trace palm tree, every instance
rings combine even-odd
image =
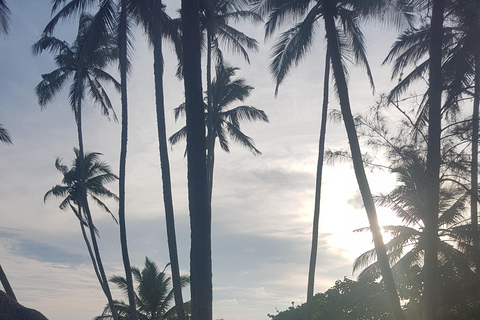
[[[170,170],[167,143],[165,116],[164,94],[163,83],[164,64],[162,48],[162,42],[164,38],[178,45],[180,40],[178,32],[179,26],[178,20],[173,20],[165,13],[165,5],[161,1],[147,0],[132,1],[132,6],[130,9],[139,24],[143,25],[144,29],[153,48],[154,54],[155,96],[157,119],[157,130],[159,142],[159,150],[163,188],[163,193],[167,232],[168,243],[172,274],[173,285],[175,296],[176,313],[179,320],[184,320],[185,316],[183,308],[183,300],[180,281],[180,274],[175,229],[174,214]]]
[[[111,82],[117,89],[120,85],[111,75],[103,70],[116,59],[117,55],[116,43],[112,37],[107,34],[96,38],[96,42],[90,40],[94,25],[97,18],[85,14],[81,16],[76,40],[71,46],[66,42],[45,34],[33,46],[34,53],[39,53],[46,50],[56,54],[55,60],[58,68],[47,74],[42,75],[43,80],[35,88],[39,103],[44,108],[62,88],[68,80],[72,80],[69,93],[70,103],[76,119],[79,148],[79,159],[84,159],[82,123],[82,104],[87,92],[101,107],[102,113],[108,117],[111,111],[115,120],[116,117],[110,100],[101,82]],[[83,194],[82,208],[85,212],[93,243],[105,293],[109,302],[113,303],[94,235],[94,228],[87,200],[86,182],[82,180],[87,176],[81,172],[85,170],[83,162],[80,160],[78,168],[80,181],[80,190]]]
[[[207,40],[207,55],[206,59],[207,79],[207,168],[207,175],[209,178],[209,196],[211,201],[213,185],[211,178],[213,175],[213,167],[209,166],[208,163],[213,163],[215,140],[208,137],[214,137],[214,131],[212,97],[211,89],[212,81],[211,71],[212,67],[212,52],[215,56],[217,61],[217,65],[223,64],[223,55],[219,46],[219,42],[225,43],[233,51],[242,54],[245,60],[249,63],[249,57],[246,49],[258,51],[258,43],[255,39],[251,38],[229,25],[229,21],[245,21],[249,20],[255,23],[259,23],[263,21],[260,15],[249,9],[248,1],[242,0],[208,0],[202,2],[203,6],[200,19],[201,29],[205,31]]]
[[[0,0],[0,33],[4,33],[6,35],[8,34],[9,28],[10,19],[9,16],[11,14],[10,10],[7,5],[5,0]]]
[[[389,258],[393,266],[392,268],[398,276],[403,278],[402,274],[410,272],[411,266],[416,265],[424,268],[423,259],[426,247],[425,234],[427,217],[425,195],[429,186],[426,183],[425,158],[421,155],[426,153],[412,146],[397,147],[389,153],[393,165],[390,172],[397,174],[399,184],[391,192],[375,197],[375,201],[378,205],[390,208],[403,223],[402,225],[392,225],[382,227],[385,231],[391,234],[392,238],[386,245]],[[471,268],[472,238],[471,230],[465,217],[469,191],[449,181],[441,181],[439,203],[437,243],[438,249],[437,260],[443,271],[437,282],[441,282],[450,277],[445,272],[451,273],[453,271],[471,280],[474,274]],[[354,272],[366,266],[358,277],[377,277],[379,269],[377,263],[370,263],[374,260],[375,248],[364,253],[355,260],[354,267]],[[439,287],[438,292],[446,291]],[[364,228],[356,231],[363,231],[369,228]]]
[[[256,156],[262,153],[256,148],[253,139],[246,135],[241,131],[240,124],[240,120],[269,122],[268,117],[264,111],[251,106],[246,105],[238,106],[232,109],[228,109],[231,104],[237,102],[243,102],[250,94],[254,87],[246,84],[243,78],[231,79],[239,68],[232,67],[221,64],[216,67],[216,77],[211,84],[212,116],[212,126],[213,130],[210,139],[207,135],[207,140],[214,141],[209,151],[210,155],[207,159],[207,169],[209,182],[209,194],[212,195],[213,179],[214,157],[214,149],[215,143],[218,137],[221,149],[229,153],[229,144],[227,136],[232,140],[239,143],[248,149]],[[174,144],[186,137],[186,127],[184,127],[169,137],[169,141]],[[177,120],[179,116],[185,115],[185,103],[175,109],[175,119]],[[205,106],[206,118],[208,118],[208,112],[206,104]],[[207,120],[205,125],[208,126]]]
[[[109,287],[104,283],[105,276],[96,238],[96,232],[90,212],[86,210],[87,207],[83,198],[83,193],[82,180],[84,183],[87,195],[104,210],[110,214],[117,221],[107,206],[101,199],[102,197],[107,198],[111,198],[118,201],[118,197],[104,186],[105,183],[112,182],[118,179],[116,175],[112,173],[110,167],[104,162],[99,160],[101,153],[86,153],[82,160],[79,149],[74,148],[75,158],[71,168],[63,164],[61,159],[57,158],[55,162],[55,168],[63,174],[62,185],[57,185],[53,187],[45,194],[44,199],[45,203],[50,196],[61,197],[65,197],[59,205],[59,209],[66,210],[69,208],[73,211],[79,221],[83,237],[85,242],[98,280],[111,306],[113,303]],[[93,246],[93,251],[86,232],[85,227],[90,228],[90,235]],[[84,166],[83,172],[79,169]]]
[[[129,64],[127,51],[130,43],[129,39],[131,23],[128,9],[129,5],[129,0],[119,0],[118,7],[115,1],[111,0],[103,0],[99,2],[98,11],[95,16],[97,17],[93,28],[96,32],[93,33],[89,39],[94,42],[98,36],[101,37],[112,32],[116,33],[118,37],[117,41],[118,45],[121,83],[120,88],[121,93],[122,115],[121,146],[120,156],[119,189],[119,211],[120,239],[122,254],[122,258],[129,287],[129,300],[132,311],[132,317],[136,318],[135,309],[135,303],[132,277],[131,272],[126,233],[125,208],[125,182],[128,127],[127,77],[127,72]],[[78,0],[71,0],[67,3],[63,0],[53,0],[52,15],[62,4],[63,6],[53,17],[44,30],[44,34],[48,34],[52,32],[59,20],[70,16],[78,12],[83,12],[98,1]],[[116,13],[117,6],[119,11]]]
[[[208,183],[206,167],[206,149],[204,111],[202,97],[201,54],[199,0],[182,0],[181,5],[183,57],[183,69],[185,92],[185,108],[187,124],[186,129],[187,144],[188,188],[188,195],[190,216],[191,238],[190,265],[191,289],[191,302],[192,318],[199,320],[212,320],[212,274],[211,251],[211,207],[208,192]]]
[[[281,34],[273,49],[273,59],[270,67],[277,84],[276,91],[290,69],[293,63],[297,63],[308,51],[312,44],[315,27],[321,18],[324,22],[328,49],[338,96],[350,146],[356,177],[370,224],[375,245],[392,311],[396,319],[404,319],[388,261],[371,193],[365,173],[361,152],[351,110],[347,84],[345,74],[345,60],[347,52],[342,48],[347,47],[352,49],[355,60],[366,68],[369,79],[373,83],[364,48],[364,39],[359,24],[359,17],[388,12],[395,14],[395,11],[386,10],[388,3],[380,1],[367,1],[363,2],[343,0],[304,1],[292,1],[264,0],[257,8],[264,14],[269,14],[269,18],[266,24],[266,37],[271,36],[287,17],[291,16],[294,20],[301,21],[297,25]],[[336,19],[342,27],[341,31],[337,28]]]
[[[170,278],[165,273],[165,269],[161,272],[155,263],[146,258],[144,268],[141,270],[132,266],[132,274],[138,284],[137,288],[137,292],[135,296],[137,308],[136,314],[139,319],[151,320],[174,319],[178,319],[175,307],[169,308],[174,298],[174,291],[170,289]],[[121,319],[129,319],[130,309],[128,305],[121,301],[116,301],[117,310],[120,310]],[[119,276],[114,276],[109,280],[114,283],[127,295],[127,289],[126,278]],[[95,320],[108,319],[112,319],[109,306],[107,304],[101,316],[96,317]],[[189,282],[188,276],[181,276],[181,284],[184,288]],[[186,307],[189,307],[187,302]]]
[[[8,144],[12,144],[12,141],[9,133],[7,129],[6,130],[2,124],[0,124],[0,141]]]

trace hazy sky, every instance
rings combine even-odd
[[[270,118],[270,123],[242,124],[243,131],[253,138],[263,154],[256,157],[232,142],[230,155],[217,149],[214,181],[212,246],[215,319],[258,320],[267,319],[266,314],[285,309],[293,302],[305,302],[313,207],[324,59],[323,28],[318,29],[317,42],[305,60],[288,76],[275,99],[274,84],[268,71],[270,42],[263,43],[263,26],[238,27],[261,42],[260,52],[250,54],[251,66],[238,57],[225,52],[226,61],[242,69],[237,73],[256,88],[245,103],[264,110]],[[0,37],[0,121],[10,132],[14,145],[0,144],[0,263],[6,272],[20,302],[41,311],[50,319],[79,320],[90,319],[101,313],[106,302],[95,276],[82,238],[77,220],[71,212],[58,209],[60,199],[51,199],[44,205],[42,196],[54,185],[61,182],[62,176],[54,167],[55,157],[61,157],[68,166],[73,159],[73,149],[77,144],[76,126],[67,96],[68,86],[41,112],[33,89],[41,80],[41,74],[54,70],[53,56],[47,53],[33,57],[31,49],[50,17],[50,0],[17,0],[7,2],[12,12],[10,35]],[[128,242],[132,265],[142,267],[146,255],[162,267],[168,262],[155,117],[152,56],[140,29],[136,34],[133,70],[129,79],[129,128],[126,203]],[[333,286],[335,280],[351,275],[353,259],[371,246],[369,234],[354,234],[352,230],[368,225],[366,214],[362,208],[353,171],[347,163],[325,168],[324,174],[316,287],[316,293]],[[185,145],[181,143],[170,149],[174,202],[181,271],[184,275],[189,273],[189,226],[187,196]],[[89,100],[84,109],[84,141],[86,150],[100,152],[114,170],[118,170],[120,142],[120,124],[109,122]],[[100,247],[108,276],[123,275],[118,227],[109,215],[93,207],[94,218],[100,233]],[[379,68],[394,38],[394,33],[371,26],[366,28],[369,56],[379,94],[390,89],[389,67]],[[183,84],[174,77],[176,62],[171,48],[165,47],[165,90],[168,136],[184,125],[184,118],[175,124],[172,110],[183,101]],[[349,81],[353,112],[363,112],[374,103],[375,97],[362,70],[351,66]],[[348,148],[343,126],[329,122],[327,132],[327,148]],[[386,173],[368,173],[373,192],[386,192],[394,185],[394,177]],[[57,28],[56,36],[71,43],[75,37],[76,19],[69,19]],[[118,93],[109,90],[118,114],[120,109]],[[385,222],[391,215],[379,208],[379,220]],[[338,101],[333,96],[329,107],[338,108]],[[116,204],[109,202],[112,211],[118,211]],[[121,298],[120,292],[114,289],[114,297]],[[109,188],[116,192],[117,184],[110,184]],[[187,288],[185,300],[190,299]],[[110,70],[118,77],[117,69]]]

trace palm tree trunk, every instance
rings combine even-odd
[[[214,150],[215,140],[213,124],[213,113],[212,94],[211,90],[212,78],[211,74],[212,54],[212,34],[207,27],[207,67],[207,169],[208,195],[210,203],[212,199],[213,185],[213,174]]]
[[[441,132],[441,116],[442,82],[441,66],[442,52],[443,18],[445,0],[433,0],[431,27],[429,88],[429,118],[426,171],[426,180],[428,188],[426,190],[426,197],[425,236],[425,254],[423,271],[424,281],[424,316],[425,320],[433,320],[437,319],[437,267],[438,229],[439,195],[440,148]]]
[[[315,273],[318,247],[318,235],[320,211],[321,190],[323,163],[325,144],[326,127],[328,106],[329,94],[330,62],[330,56],[328,50],[327,51],[325,59],[324,83],[323,100],[321,126],[319,140],[319,147],[317,167],[314,212],[313,220],[312,243],[309,268],[307,291],[307,320],[312,319],[312,303],[314,292]]]
[[[7,295],[13,300],[18,302],[13,290],[3,269],[0,264],[0,281]]]
[[[121,149],[120,158],[119,187],[119,214],[120,236],[121,248],[123,261],[126,277],[128,297],[129,301],[130,315],[131,320],[137,320],[135,297],[131,268],[128,251],[125,212],[125,190],[126,162],[128,131],[128,115],[127,92],[127,0],[121,0],[119,32],[119,53],[121,80],[121,93],[122,115]]]
[[[87,196],[85,179],[86,175],[84,161],[83,133],[82,128],[82,102],[80,98],[77,102],[77,108],[75,114],[77,125],[77,130],[79,147],[78,162],[79,177],[82,201],[82,207],[84,208],[90,232],[90,234],[97,264],[101,277],[100,283],[105,294],[113,316],[115,320],[119,319],[108,284],[108,280],[105,273],[97,241],[93,221],[89,207]]]
[[[82,233],[82,235],[86,244],[88,252],[92,262],[94,270],[98,280],[102,287],[103,290],[104,286],[104,283],[100,274],[96,260],[86,232],[83,220],[82,219],[82,214],[81,207],[79,204],[77,207],[78,212],[78,216]]]
[[[347,85],[338,44],[338,38],[337,31],[334,19],[334,3],[330,0],[325,0],[324,16],[328,49],[331,55],[332,66],[337,88],[342,114],[346,129],[349,143],[356,177],[367,214],[375,248],[377,253],[377,257],[385,287],[394,319],[399,320],[405,318],[400,305],[400,301],[396,290],[392,272],[390,268],[388,258],[379,225],[375,207],[363,164],[362,156],[351,110]]]
[[[153,3],[154,21],[155,25],[153,29],[154,64],[155,92],[157,120],[157,128],[159,143],[159,151],[161,167],[163,188],[163,193],[166,223],[168,244],[172,275],[172,279],[176,311],[178,320],[185,320],[185,313],[184,309],[180,276],[175,227],[172,193],[170,170],[167,143],[165,117],[163,78],[164,69],[163,66],[162,41],[160,17],[156,16],[162,9],[158,0]]]
[[[191,230],[190,272],[191,284],[191,311],[193,320],[212,320],[212,279],[210,201],[209,203],[206,163],[205,123],[202,96],[201,58],[200,36],[199,0],[182,0],[182,12],[184,77],[187,130],[188,192]]]
[[[480,242],[478,230],[478,160],[479,126],[480,84],[480,53],[478,48],[475,53],[475,79],[474,90],[473,113],[472,122],[473,120],[472,133],[472,152],[471,175],[471,222],[474,233],[473,243],[475,249],[480,250]],[[480,257],[477,257],[475,261],[477,275],[480,274]]]

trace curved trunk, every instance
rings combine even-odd
[[[334,77],[336,82],[338,95],[340,102],[341,110],[346,129],[352,157],[355,174],[368,218],[374,244],[377,254],[377,260],[379,264],[386,291],[394,319],[399,320],[405,318],[400,305],[400,301],[396,290],[392,272],[390,268],[388,258],[379,225],[375,207],[363,165],[363,161],[355,126],[351,110],[347,85],[346,81],[339,48],[337,31],[334,19],[334,3],[330,0],[325,0],[324,16],[328,49],[331,56]]]
[[[318,247],[318,235],[320,211],[321,190],[323,163],[325,144],[326,127],[328,106],[329,94],[330,62],[330,56],[327,49],[325,60],[323,102],[322,109],[321,126],[319,140],[319,146],[317,167],[315,197],[313,222],[312,241],[307,288],[307,315],[306,319],[309,320],[312,318],[312,303],[314,292],[315,273]]]
[[[188,189],[191,233],[190,272],[191,285],[191,311],[193,320],[212,320],[212,277],[210,204],[208,194],[208,188],[206,164],[205,118],[202,95],[201,58],[200,35],[199,0],[182,0],[182,12],[184,77],[187,133]]]
[[[76,117],[79,148],[78,161],[78,168],[80,184],[82,206],[84,209],[88,224],[96,261],[101,278],[100,284],[107,298],[109,306],[112,311],[112,314],[115,320],[118,320],[118,316],[109,287],[107,278],[104,270],[98,245],[96,238],[95,230],[87,198],[86,185],[85,179],[86,175],[85,169],[83,141],[82,122],[82,111],[81,99],[77,103]]]
[[[163,65],[162,40],[160,18],[156,15],[162,10],[160,6],[155,5],[159,2],[154,2],[153,7],[155,25],[153,29],[154,67],[155,91],[157,122],[157,128],[159,143],[159,150],[162,178],[162,182],[166,224],[169,254],[170,258],[176,312],[178,320],[185,320],[185,313],[184,309],[180,276],[175,227],[172,193],[170,170],[167,144],[163,84]]]
[[[437,269],[438,227],[440,152],[441,128],[442,73],[441,72],[442,48],[444,0],[433,0],[433,4],[431,26],[430,61],[429,86],[429,117],[426,170],[426,182],[428,187],[426,190],[426,215],[424,220],[425,226],[424,232],[425,236],[425,254],[423,271],[424,283],[424,314],[425,320],[433,320],[437,319]]]
[[[128,251],[125,212],[125,189],[126,161],[128,130],[127,80],[127,9],[126,0],[121,0],[119,32],[119,57],[120,63],[121,85],[122,122],[121,137],[120,167],[119,178],[119,215],[120,237],[122,256],[125,271],[131,320],[137,320],[135,297],[131,268]]]
[[[207,169],[208,195],[210,204],[211,204],[213,188],[213,171],[214,153],[215,137],[213,125],[213,108],[211,87],[212,81],[211,71],[212,53],[212,34],[207,27],[207,66],[206,64],[207,72],[207,164]]]
[[[3,269],[0,264],[0,281],[6,293],[9,297],[15,301],[17,301],[16,297],[12,288],[5,273]]]
[[[472,120],[473,122],[472,131],[473,129],[472,138],[472,152],[471,175],[471,220],[472,228],[474,231],[474,235],[473,244],[476,249],[480,249],[480,242],[478,230],[478,161],[479,125],[480,83],[480,52],[475,51],[475,84],[474,91],[473,114]],[[478,256],[475,262],[477,274],[480,274],[480,259]]]

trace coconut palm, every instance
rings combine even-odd
[[[412,278],[419,282],[421,288],[422,278],[414,275],[406,276],[414,265],[424,269],[424,256],[426,247],[425,234],[425,220],[427,216],[425,197],[428,187],[426,183],[425,160],[425,152],[410,146],[398,147],[392,159],[393,165],[391,171],[397,175],[398,185],[391,192],[375,197],[375,202],[379,205],[388,208],[402,221],[402,225],[383,226],[384,231],[391,234],[392,238],[386,245],[388,255],[394,271],[399,277]],[[473,232],[468,223],[466,207],[469,196],[469,191],[450,181],[442,181],[440,190],[438,220],[438,233],[437,237],[439,274],[437,280],[439,297],[445,296],[446,286],[450,283],[445,281],[452,277],[452,273],[463,279],[474,279],[474,273],[471,268],[472,254],[476,255],[472,245]],[[354,272],[366,267],[358,277],[377,277],[379,271],[377,263],[372,263],[375,256],[375,248],[364,253],[355,260],[354,267]],[[367,227],[356,231],[368,230]]]
[[[256,148],[253,139],[246,135],[241,131],[240,124],[240,120],[269,122],[268,117],[264,111],[248,105],[244,105],[229,109],[231,104],[244,101],[250,94],[254,87],[246,84],[245,79],[241,78],[232,79],[239,68],[222,65],[217,65],[216,72],[216,77],[213,81],[211,87],[212,113],[212,119],[213,131],[210,139],[207,135],[207,140],[211,139],[213,143],[210,150],[211,156],[207,158],[208,178],[210,182],[209,187],[213,187],[214,149],[217,138],[223,151],[230,152],[229,143],[227,136],[232,140],[240,144],[251,151],[255,156],[262,153]],[[186,136],[186,128],[185,126],[169,138],[170,143],[175,144]],[[177,120],[179,116],[185,115],[185,103],[175,109],[175,119]],[[206,119],[208,115],[207,105],[205,105]],[[212,188],[208,191],[212,194]],[[207,120],[205,125],[208,126]]]
[[[99,160],[101,153],[86,153],[82,160],[79,149],[74,148],[75,156],[75,160],[70,168],[63,164],[61,159],[57,158],[55,162],[56,169],[61,172],[63,176],[62,183],[51,188],[44,196],[44,201],[53,196],[64,198],[58,207],[63,210],[70,208],[73,211],[79,221],[83,237],[87,247],[97,278],[110,303],[112,303],[108,285],[105,285],[104,278],[104,272],[96,238],[96,232],[90,212],[86,210],[87,207],[83,198],[82,181],[84,183],[88,197],[108,213],[117,221],[107,206],[102,200],[102,198],[110,198],[118,201],[118,197],[104,186],[105,183],[112,182],[118,179],[116,175],[112,173],[110,167],[104,162]],[[93,246],[93,251],[86,232],[85,227],[90,229],[90,235]],[[84,170],[80,171],[80,166],[84,167]],[[83,177],[79,176],[84,172]]]
[[[210,178],[213,177],[213,167],[209,166],[208,163],[213,163],[215,140],[208,138],[214,136],[211,87],[212,83],[212,78],[211,73],[213,56],[215,56],[217,65],[223,64],[223,54],[218,43],[225,43],[231,51],[241,54],[248,63],[250,62],[247,49],[251,50],[258,51],[258,43],[255,39],[251,38],[229,25],[232,20],[236,22],[241,21],[250,21],[254,23],[258,23],[262,22],[262,18],[255,12],[249,9],[248,1],[242,0],[208,0],[202,2],[203,6],[200,19],[201,24],[201,28],[205,33],[207,40],[206,48],[207,52],[206,60],[207,78],[207,164],[207,174],[209,178],[209,195],[211,201],[211,191],[213,186],[213,182]]]
[[[301,60],[309,50],[313,43],[315,28],[322,19],[325,26],[327,45],[343,118],[346,129],[354,165],[354,169],[367,213],[384,280],[395,319],[402,319],[403,315],[390,268],[378,222],[375,208],[363,165],[362,157],[351,109],[346,78],[345,63],[349,52],[353,52],[354,60],[365,67],[369,78],[373,86],[373,81],[366,57],[364,46],[364,39],[359,24],[360,19],[364,16],[371,16],[375,13],[390,13],[398,20],[399,15],[389,7],[390,2],[378,1],[356,1],[334,0],[312,1],[307,0],[297,1],[264,0],[258,6],[259,11],[268,17],[266,25],[266,37],[271,36],[288,17],[292,17],[294,21],[301,21],[293,27],[282,33],[273,48],[272,61],[270,68],[277,84],[276,92],[293,64]]]
[[[8,144],[12,144],[12,141],[9,133],[7,129],[1,124],[0,125],[0,141]]]
[[[141,270],[132,266],[132,274],[137,283],[136,302],[138,319],[149,320],[178,319],[176,312],[176,308],[171,306],[174,299],[174,291],[170,289],[170,277],[166,276],[165,269],[161,272],[155,263],[146,258],[144,268]],[[119,311],[120,309],[121,319],[129,319],[130,309],[128,305],[121,301],[115,301]],[[127,289],[126,278],[119,276],[114,276],[109,280],[114,283],[127,295]],[[95,318],[96,320],[107,319],[112,319],[111,313],[108,304],[103,311],[102,315]],[[189,282],[188,276],[181,276],[181,284],[184,288]],[[186,307],[189,307],[187,302]]]
[[[9,17],[11,13],[9,9],[5,0],[0,0],[0,33],[2,33],[6,35],[8,34],[9,28],[10,19]]]
[[[185,319],[183,307],[183,300],[180,281],[179,265],[176,240],[173,203],[169,160],[167,146],[163,81],[164,65],[162,43],[163,39],[169,40],[178,46],[180,41],[179,32],[179,21],[171,19],[165,11],[165,5],[161,1],[147,0],[132,0],[130,9],[139,24],[143,26],[149,41],[153,48],[154,60],[155,96],[157,119],[157,130],[159,142],[159,153],[160,157],[164,204],[169,252],[171,264],[173,286],[175,294],[175,301],[177,317],[181,320]]]
[[[129,283],[129,300],[132,311],[132,317],[136,317],[134,311],[135,304],[133,288],[133,282],[131,274],[126,233],[125,210],[125,184],[128,125],[127,78],[127,72],[129,64],[128,53],[130,42],[129,36],[131,33],[131,16],[129,13],[129,0],[119,0],[118,4],[112,0],[97,1],[81,0],[70,0],[67,4],[65,0],[53,0],[52,13],[54,16],[44,30],[44,34],[50,34],[60,20],[73,15],[79,12],[83,12],[88,9],[94,4],[98,4],[98,10],[96,16],[94,27],[95,32],[89,38],[90,41],[96,41],[96,38],[113,32],[117,35],[117,39],[119,54],[118,56],[119,60],[122,113],[121,148],[120,155],[119,190],[119,213],[120,239],[122,254],[122,258],[125,270],[127,282]]]
[[[55,37],[44,34],[33,46],[34,53],[39,53],[46,50],[56,54],[55,60],[58,68],[47,74],[42,75],[43,80],[35,88],[39,103],[43,108],[47,105],[68,81],[72,81],[69,92],[70,104],[74,113],[76,122],[79,147],[79,159],[84,159],[82,123],[82,105],[87,92],[101,108],[103,114],[107,116],[112,115],[116,119],[111,102],[102,84],[106,82],[112,83],[118,90],[119,84],[111,75],[103,70],[116,59],[117,55],[116,43],[112,37],[107,34],[96,38],[96,41],[90,41],[91,34],[94,30],[92,26],[98,18],[85,14],[81,16],[76,41],[71,45]],[[111,296],[94,235],[94,229],[87,200],[87,192],[83,174],[84,168],[83,162],[81,160],[78,165],[80,184],[80,190],[84,195],[82,207],[85,212],[95,251],[100,273],[102,277],[103,288],[108,300],[112,303]]]
[[[186,128],[188,179],[188,196],[190,217],[191,237],[190,266],[191,290],[191,302],[192,318],[197,319],[212,319],[212,274],[211,251],[211,209],[208,192],[208,183],[206,167],[206,148],[204,111],[202,97],[201,52],[199,0],[182,0],[181,4],[183,59],[183,71],[185,91],[185,109],[187,124]]]

